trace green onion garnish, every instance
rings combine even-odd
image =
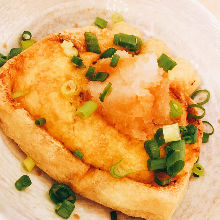
[[[202,143],[207,143],[209,140],[209,136],[211,136],[207,133],[203,132]]]
[[[12,57],[16,56],[22,52],[22,48],[12,48],[9,53],[8,58],[9,59],[14,58]]]
[[[158,159],[149,159],[147,162],[148,171],[149,170],[162,170],[166,168],[166,159],[164,158],[160,158]]]
[[[130,51],[138,51],[140,49],[142,42],[140,38],[136,36],[132,35],[125,34],[123,33],[118,33],[120,34],[115,34],[114,37],[114,44],[121,46],[128,49]]]
[[[58,204],[57,208],[55,210],[56,214],[65,219],[68,219],[72,213],[75,207],[75,205],[71,202],[67,201],[69,200],[64,200],[62,203]]]
[[[208,135],[212,135],[214,132],[214,128],[212,124],[207,121],[202,121],[204,127],[205,133],[210,134]]]
[[[203,175],[204,171],[204,167],[203,169],[202,165],[198,164],[200,163],[195,163],[193,167],[193,168],[192,172],[194,177],[201,177],[199,176]]]
[[[174,118],[178,117],[183,114],[183,110],[181,104],[175,100],[171,100],[170,103],[170,117],[173,118]]]
[[[76,114],[80,116],[81,118],[85,119],[89,117],[93,112],[95,112],[98,106],[96,102],[92,101],[88,101],[76,111]]]
[[[49,191],[49,196],[53,203],[58,204],[63,202],[63,201],[68,199],[71,203],[75,203],[76,199],[75,193],[74,193],[70,187],[64,184],[60,183],[55,183],[51,188]]]
[[[32,37],[32,36],[31,32],[27,31],[24,31],[22,34],[22,38],[21,36],[22,40],[22,41],[26,41],[31,39]]]
[[[31,185],[32,183],[29,177],[30,176],[24,175],[18,179],[15,183],[15,186],[18,191],[22,191]]]
[[[30,92],[27,90],[19,92],[14,92],[12,95],[12,97],[13,99],[21,97],[26,95]]]
[[[185,141],[186,144],[193,144],[197,141],[198,135],[198,131],[197,127],[192,124],[190,124],[185,127],[181,126],[180,130],[181,130],[182,137],[181,139]]]
[[[98,81],[103,82],[108,78],[109,74],[105,72],[100,72],[96,73],[96,74],[92,76],[90,80],[93,81]]]
[[[124,19],[122,15],[116,12],[114,13],[113,13],[112,17],[112,21],[113,23],[117,23],[123,21],[124,21]]]
[[[159,147],[157,141],[153,139],[154,140],[145,141],[144,146],[146,151],[151,159],[156,159],[160,158],[160,152]]]
[[[164,179],[160,179],[159,176],[159,174],[162,172],[156,171],[154,175],[154,180],[158,185],[162,186],[169,185],[170,181],[171,183],[171,178]]]
[[[210,98],[210,92],[208,90],[204,89],[205,90],[198,90],[194,92],[191,96],[191,100],[192,99],[197,103],[195,104],[202,105],[208,102]]]
[[[160,67],[164,69],[164,71],[168,72],[168,70],[172,70],[177,64],[177,63],[165,54],[163,54],[158,58],[157,62],[158,61],[159,68]]]
[[[77,56],[73,56],[71,62],[72,60],[72,64],[73,62],[76,66],[84,68],[85,66],[83,63],[82,59],[81,58]]]
[[[80,159],[82,159],[84,156],[84,154],[77,149],[73,152],[74,155]]]
[[[163,136],[164,134],[165,143],[168,143],[169,142],[181,140],[180,131],[178,124],[177,122],[176,124],[168,125],[164,125],[163,128]]]
[[[113,56],[117,50],[118,49],[112,48],[110,48],[105,51],[100,55],[100,59],[105,58],[109,58]]]
[[[35,163],[30,157],[26,157],[25,161],[24,159],[22,163],[25,169],[29,172],[31,172],[35,165]]]
[[[102,29],[105,28],[106,28],[106,27],[108,23],[107,21],[99,17],[96,17],[96,19],[94,23],[95,25]]]
[[[44,118],[40,118],[36,120],[35,119],[35,123],[37,126],[41,126],[45,124],[46,123],[46,119]]]
[[[110,173],[113,177],[118,178],[124,177],[128,175],[129,174],[137,172],[138,171],[125,171],[122,173],[121,174],[118,170],[118,167],[122,161],[121,159],[120,161],[113,165],[110,169]]]
[[[91,78],[93,75],[95,71],[95,67],[89,66],[89,67],[86,73],[86,77],[89,79],[91,79]]]
[[[180,140],[180,141],[171,142],[170,144],[171,145],[167,147],[166,160],[167,170],[167,174],[171,177],[173,177],[182,170],[185,164],[185,142],[184,140]]]
[[[85,32],[84,34],[86,43],[87,45],[88,51],[93,52],[99,54],[101,53],[97,38],[93,33],[89,32]]]
[[[28,48],[34,44],[36,42],[32,39],[24,41],[22,39],[21,44],[21,46],[23,50],[27,49]]]
[[[112,211],[110,212],[111,220],[117,220],[117,212],[116,211]]]
[[[0,53],[0,67],[1,67],[6,63],[7,59],[7,57]]]
[[[106,87],[105,87],[103,91],[100,95],[99,98],[101,102],[104,102],[105,97],[110,94],[111,90],[112,92],[112,86],[111,88],[112,85],[110,81]]]
[[[165,142],[165,141],[163,133],[163,129],[161,128],[159,128],[156,132],[154,136],[154,137],[160,147],[161,146],[166,143]]]
[[[116,54],[114,54],[111,60],[110,64],[111,65],[109,66],[116,67],[119,60],[120,56]]]
[[[189,108],[195,107],[198,108],[202,110],[202,114],[198,115],[193,114],[189,113],[188,114],[189,117],[193,118],[200,119],[204,117],[206,112],[205,110],[201,105],[197,104],[191,104],[193,105],[188,105],[188,109]]]

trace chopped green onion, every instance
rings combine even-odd
[[[157,62],[158,61],[159,68],[160,67],[164,69],[164,71],[168,72],[168,70],[172,70],[177,64],[177,63],[165,54],[163,54],[158,58]]]
[[[204,171],[204,167],[203,169],[202,165],[198,164],[200,163],[195,163],[193,167],[193,168],[192,172],[194,177],[201,177],[199,176],[203,175]]]
[[[163,179],[159,178],[158,174],[162,173],[158,171],[156,171],[154,175],[154,180],[158,185],[162,186],[169,185],[170,181],[171,183],[171,178]]]
[[[113,165],[110,169],[110,173],[113,177],[118,178],[124,177],[128,175],[129,174],[137,172],[138,171],[125,171],[122,173],[121,174],[118,170],[118,167],[122,161],[121,159],[120,161]]]
[[[28,48],[34,44],[36,42],[32,39],[24,41],[22,39],[21,44],[21,46],[23,50],[27,49]]]
[[[91,79],[95,71],[95,67],[89,66],[89,67],[86,73],[86,77],[89,79]]]
[[[13,99],[21,97],[26,95],[30,92],[28,90],[24,90],[26,91],[14,92],[12,95],[12,97]]]
[[[64,51],[65,55],[72,58],[74,56],[78,56],[78,52],[77,47],[76,49],[71,41],[68,41],[64,40],[61,44],[62,49],[63,47],[63,53]]]
[[[209,136],[211,136],[207,133],[203,132],[202,144],[203,143],[207,143],[209,140]]]
[[[154,140],[145,141],[144,146],[146,151],[151,159],[156,159],[160,158],[160,152],[159,147],[157,141],[153,139]]]
[[[75,80],[69,80],[65,82],[64,82],[62,86],[61,87],[61,92],[63,96],[70,97],[76,95],[78,90],[77,91],[77,86],[75,82],[73,81]]]
[[[210,98],[210,92],[208,90],[204,89],[205,90],[198,90],[194,92],[191,96],[191,100],[192,99],[197,103],[195,104],[202,105],[208,102]]]
[[[200,105],[196,104],[191,104],[193,105],[188,105],[188,109],[189,108],[195,107],[201,109],[203,113],[199,115],[195,115],[195,114],[188,113],[188,116],[192,118],[200,119],[204,117],[206,112],[204,108]]]
[[[37,126],[41,126],[45,124],[46,123],[46,119],[44,118],[40,118],[36,120],[35,119],[35,123]]]
[[[165,143],[169,143],[168,142],[181,140],[180,131],[178,124],[177,122],[176,124],[168,125],[163,126],[163,133],[165,141]]]
[[[160,147],[161,146],[166,143],[165,142],[165,141],[163,133],[163,129],[161,128],[159,128],[156,132],[154,136],[154,137]]]
[[[22,48],[12,48],[9,53],[8,58],[9,59],[14,58],[12,57],[16,56],[22,52]]]
[[[108,78],[109,74],[105,72],[100,72],[96,73],[96,74],[92,76],[90,80],[93,81],[98,81],[103,82]]]
[[[185,142],[184,140],[180,140],[180,141],[171,142],[170,144],[171,145],[167,147],[166,161],[167,169],[167,174],[171,177],[173,177],[177,175],[183,168],[185,164]]]
[[[26,157],[25,161],[24,159],[23,161],[24,162],[22,162],[25,169],[29,172],[31,172],[35,165],[35,163],[30,157]]]
[[[108,23],[107,21],[99,17],[96,17],[96,19],[94,23],[95,25],[102,29],[105,28],[106,28],[106,27]]]
[[[69,201],[68,200],[64,200],[62,203],[58,204],[57,208],[55,210],[56,214],[65,219],[68,219],[72,213],[75,207],[75,205]]]
[[[100,59],[105,58],[109,58],[113,56],[117,50],[118,49],[112,48],[110,48],[105,51],[100,55]]]
[[[110,212],[111,220],[117,220],[117,212],[116,211],[112,211]]]
[[[132,35],[125,34],[123,33],[118,33],[120,34],[115,34],[114,37],[114,41],[113,39],[114,44],[121,46],[128,49],[130,51],[138,51],[140,49],[142,42],[140,38],[136,36]]]
[[[93,112],[95,112],[98,106],[96,102],[92,101],[88,101],[76,111],[76,114],[80,116],[81,118],[85,119],[89,117]]]
[[[120,56],[116,54],[114,54],[111,60],[110,65],[110,66],[115,67],[116,67],[118,62],[120,58]]]
[[[101,102],[104,102],[105,97],[110,94],[111,90],[112,92],[112,86],[111,88],[112,85],[110,81],[106,87],[105,87],[103,91],[100,95],[99,98]]]
[[[77,149],[73,152],[74,155],[80,159],[82,159],[84,156],[84,154]]]
[[[171,100],[170,103],[170,117],[173,118],[174,118],[178,117],[183,114],[183,110],[181,104],[175,100]]]
[[[7,59],[7,57],[0,53],[0,67],[1,67],[6,63]]]
[[[75,193],[74,193],[70,187],[64,184],[60,183],[55,183],[51,188],[49,191],[49,196],[53,203],[58,204],[63,202],[63,201],[68,199],[71,203],[75,203],[76,199]]]
[[[214,128],[211,123],[210,123],[207,121],[202,121],[204,128],[204,130],[207,130],[204,132],[210,135],[212,135],[214,132]],[[209,129],[210,132],[208,132]],[[211,128],[211,132],[210,130]]]
[[[24,175],[18,179],[15,183],[15,186],[18,191],[22,191],[24,190],[32,184],[31,180],[30,180],[29,176],[25,175]]]
[[[77,56],[73,56],[72,59],[72,64],[73,62],[76,66],[84,68],[85,66],[83,63],[82,59],[81,58]]]
[[[182,139],[183,140],[185,140],[185,143],[188,144],[193,144],[197,141],[198,137],[198,131],[197,127],[192,124],[190,124],[185,127],[183,128],[185,129],[181,129]]]
[[[157,159],[148,159],[147,164],[148,170],[162,170],[166,168],[166,159],[164,158],[161,158]]]
[[[32,36],[31,32],[27,31],[24,31],[22,34],[22,41],[26,41],[31,39],[32,37]]]
[[[122,15],[116,12],[114,13],[113,13],[112,17],[112,21],[113,23],[117,23],[123,21],[124,21],[124,19]]]
[[[101,53],[97,38],[93,33],[89,32],[85,32],[84,34],[86,43],[87,45],[88,51],[93,52],[99,54]]]

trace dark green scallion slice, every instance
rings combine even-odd
[[[208,90],[204,89],[205,90],[198,90],[194,92],[191,96],[191,100],[192,99],[197,103],[195,104],[202,105],[208,102],[210,98],[210,92]]]
[[[201,164],[197,163],[195,163],[192,171],[194,177],[201,177],[199,176],[203,175],[204,171],[204,169]]]
[[[32,39],[24,41],[21,41],[21,46],[23,50],[27,49],[28,48],[34,44],[36,42]]]
[[[110,66],[115,67],[116,67],[120,58],[120,56],[116,54],[114,54],[111,60],[110,65]]]
[[[96,17],[96,19],[94,23],[95,25],[102,29],[105,28],[106,28],[106,27],[108,23],[107,21],[99,17]]]
[[[148,171],[149,170],[164,170],[166,167],[166,159],[164,158],[160,158],[158,159],[149,159],[147,162]]]
[[[22,48],[12,48],[9,53],[8,58],[9,59],[14,58],[12,57],[16,56],[22,52]]]
[[[158,58],[157,62],[158,61],[159,68],[160,67],[164,69],[164,71],[168,72],[168,70],[172,70],[177,64],[177,63],[165,54],[163,54]]]
[[[82,159],[84,156],[84,154],[77,149],[73,152],[74,155],[80,159]]]
[[[159,147],[157,141],[153,139],[154,140],[145,141],[144,146],[146,151],[151,159],[156,159],[160,158],[160,152]]]
[[[125,34],[123,33],[118,33],[120,34],[115,34],[114,37],[114,41],[113,39],[114,44],[118,45],[127,49],[130,51],[135,51],[135,52],[139,50],[141,46],[142,42],[140,38],[136,36],[132,35]]]
[[[180,129],[181,135],[182,133],[182,137],[181,139],[185,141],[186,144],[193,144],[197,141],[198,137],[198,128],[192,124],[190,124],[185,127],[183,128],[185,129]]]
[[[84,35],[87,46],[89,52],[93,52],[98,54],[102,53],[101,52],[98,42],[97,38],[93,33],[89,32],[85,32]]]
[[[72,213],[75,207],[75,205],[71,202],[67,200],[62,201],[64,202],[58,204],[57,208],[55,210],[56,214],[65,219],[68,219]]]
[[[165,141],[163,133],[163,129],[161,128],[159,128],[156,132],[154,136],[154,137],[160,147],[161,146],[166,143],[165,142]]]
[[[111,90],[112,92],[112,86],[111,88],[112,84],[109,82],[107,86],[105,87],[103,91],[100,95],[99,98],[101,102],[104,102],[105,97],[110,94]]]
[[[58,204],[63,202],[63,201],[68,199],[71,203],[75,203],[76,199],[75,193],[72,191],[70,187],[64,184],[59,183],[55,183],[51,188],[49,191],[49,196],[53,203]]]
[[[82,59],[81,58],[77,56],[73,56],[72,59],[72,64],[73,62],[76,66],[84,68],[85,66],[83,63]]]
[[[170,103],[170,116],[171,118],[175,118],[181,116],[183,114],[183,110],[181,104],[175,100],[171,100]]]
[[[22,41],[30,40],[32,37],[32,36],[31,32],[27,31],[24,31],[22,34],[22,35],[21,39],[22,37]]]
[[[214,128],[212,124],[207,121],[202,121],[204,128],[204,132],[210,135],[212,135],[214,132]]]
[[[105,51],[100,55],[100,59],[107,58],[109,58],[113,56],[117,50],[118,49],[112,48],[110,48]]]
[[[91,78],[93,75],[95,71],[95,67],[89,66],[89,67],[86,73],[86,77],[89,79],[91,79]]]
[[[96,74],[92,76],[90,80],[93,81],[98,81],[103,82],[108,78],[109,74],[105,72],[100,72],[96,73]]]
[[[117,212],[116,211],[112,211],[110,212],[111,220],[117,220]]]
[[[30,180],[29,176],[25,175],[24,175],[18,179],[15,183],[15,186],[18,191],[22,191],[24,190],[32,184],[31,180]]]
[[[164,179],[160,178],[159,179],[159,174],[162,172],[156,171],[155,170],[154,176],[154,180],[158,185],[162,186],[169,185],[171,181],[171,178],[165,178],[167,179],[162,178]]]
[[[209,140],[209,136],[211,136],[207,133],[203,132],[202,144],[203,143],[207,143]]]
[[[189,113],[188,112],[188,116],[192,118],[200,119],[204,117],[206,112],[204,108],[200,105],[196,104],[191,104],[193,105],[188,105],[188,109],[193,107],[194,109],[195,107],[201,109],[203,113],[199,114],[201,115],[197,115]]]
[[[1,67],[6,63],[7,59],[7,57],[0,53],[0,67]]]
[[[41,126],[45,124],[46,123],[46,119],[44,118],[40,118],[36,120],[35,119],[35,123],[37,126]]]

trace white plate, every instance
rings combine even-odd
[[[206,105],[207,115],[206,119],[210,121],[215,127],[215,133],[210,139],[209,143],[203,146],[200,158],[200,162],[205,168],[205,175],[198,179],[191,179],[188,191],[182,203],[174,215],[173,219],[190,220],[220,219],[220,211],[220,134],[220,126],[217,122],[220,117],[220,88],[219,84],[220,78],[220,26],[215,17],[197,2],[189,0],[165,0],[161,1],[157,0],[146,1],[138,0],[128,0],[124,1],[120,0],[95,0],[91,1],[45,0],[36,1],[32,0],[27,1],[23,0],[0,0],[1,7],[0,12],[0,51],[5,53],[18,42],[18,38],[23,31],[27,29],[31,31],[35,39],[38,40],[50,33],[73,27],[75,24],[84,25],[92,24],[96,16],[104,17],[109,21],[113,11],[117,11],[123,14],[127,22],[137,26],[145,33],[146,37],[154,36],[164,40],[175,54],[191,60],[198,70],[203,80],[202,87],[211,90],[211,99],[210,103]],[[19,192],[14,189],[14,182],[26,172],[21,167],[21,162],[25,156],[12,141],[7,138],[2,133],[0,141],[0,218],[5,219],[61,219],[54,214],[54,207],[48,198],[48,191],[53,181],[45,174],[38,176],[36,170],[30,174],[33,184],[24,192]],[[109,212],[110,210],[100,205],[82,198],[79,195],[74,213],[79,215],[81,220],[100,220],[110,219]],[[9,49],[3,49],[3,43],[7,43]],[[119,219],[130,219],[121,214]]]

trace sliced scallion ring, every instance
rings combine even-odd
[[[63,202],[58,204],[57,208],[55,210],[56,214],[65,219],[68,219],[72,213],[75,207],[75,205],[69,201],[68,200],[64,200]]]
[[[120,56],[116,54],[114,54],[111,60],[110,65],[112,67],[116,67],[120,58]]]
[[[158,185],[162,186],[169,185],[171,181],[171,178],[170,177],[165,179],[163,178],[164,179],[160,178],[159,179],[159,174],[162,172],[156,171],[155,170],[154,176],[154,180]]]
[[[96,74],[92,76],[90,80],[93,81],[98,81],[103,82],[108,78],[109,74],[105,72],[100,72],[96,73]]]
[[[85,66],[83,63],[82,59],[81,58],[77,56],[73,56],[71,62],[72,60],[72,64],[73,62],[77,67],[81,67],[84,68]]]
[[[111,220],[117,220],[117,212],[116,211],[112,211],[110,212]]]
[[[100,95],[99,98],[101,102],[104,102],[105,97],[111,93],[112,89],[111,85],[112,86],[111,82],[110,81],[106,87],[105,87],[103,91]]]
[[[22,176],[15,182],[15,186],[18,191],[22,191],[31,185],[32,183],[29,177],[30,176],[24,175]]]
[[[212,135],[214,132],[214,128],[212,124],[207,121],[202,121],[203,125],[204,125],[204,129],[205,131],[204,132],[210,135]]]
[[[93,52],[99,54],[101,53],[100,47],[99,46],[97,36],[90,32],[85,32],[84,35],[87,47],[89,52]]]
[[[160,67],[164,69],[164,71],[168,72],[168,70],[172,70],[177,64],[177,63],[165,54],[163,54],[158,58],[157,62],[158,61],[159,68]]]
[[[193,167],[193,168],[192,172],[194,177],[201,177],[199,176],[203,175],[204,171],[204,169],[201,164],[197,163],[195,163]]]
[[[161,128],[159,128],[156,132],[154,136],[154,137],[160,147],[161,146],[166,143],[165,142],[165,141],[163,133],[163,129]]]
[[[157,159],[149,159],[147,162],[148,171],[149,170],[164,170],[166,167],[166,159],[164,158],[159,158]]]
[[[177,101],[173,99],[174,100],[171,100],[169,104],[170,104],[170,117],[172,118],[176,118],[182,115],[183,114],[183,110],[181,104]]]
[[[22,48],[12,48],[9,53],[8,55],[8,59],[10,59],[14,57],[15,56],[16,56],[22,52]]]
[[[73,81],[75,80],[69,80],[65,82],[64,82],[60,89],[62,95],[66,97],[70,97],[76,95],[78,91],[77,84]]]
[[[209,136],[211,136],[207,133],[203,132],[202,143],[207,143],[209,140]]]
[[[89,117],[93,112],[95,112],[98,106],[96,102],[92,101],[88,101],[76,111],[76,114],[80,116],[81,118],[85,119]]]
[[[204,89],[205,90],[198,90],[194,92],[191,96],[191,100],[192,99],[197,103],[195,104],[202,105],[208,102],[210,98],[210,92],[208,90]]]
[[[123,159],[121,160],[115,164],[110,168],[110,173],[113,177],[117,178],[121,178],[127,176],[129,174],[131,174],[136,172],[138,171],[134,171],[128,170],[130,171],[125,171],[122,173],[118,171],[118,167],[122,161]]]
[[[82,159],[84,156],[84,154],[77,149],[73,152],[74,155],[80,159]]]
[[[200,109],[204,112],[202,114],[198,115],[193,114],[189,113],[188,114],[189,117],[193,118],[200,119],[204,117],[206,112],[205,110],[201,105],[197,104],[191,104],[193,105],[189,105],[188,108],[190,108],[195,107]]]
[[[106,27],[108,23],[107,21],[99,17],[96,17],[96,19],[94,23],[95,25],[102,29],[105,28],[106,28]]]
[[[156,159],[160,158],[160,152],[159,147],[157,141],[153,139],[154,140],[145,141],[144,146],[146,151],[151,159]]]
[[[45,124],[46,123],[46,119],[44,118],[40,118],[36,120],[35,119],[35,123],[37,126],[41,126]]]
[[[26,95],[30,92],[27,90],[23,91],[18,92],[20,91],[17,92],[14,92],[12,95],[12,97],[13,99],[21,97]]]
[[[22,41],[30,40],[32,37],[32,36],[31,32],[27,31],[24,31],[22,34]]]
[[[117,50],[118,49],[112,48],[110,48],[105,51],[100,55],[100,59],[107,58],[109,58],[113,56]]]
[[[95,71],[95,67],[89,66],[89,67],[86,73],[86,77],[89,79],[91,79]]]
[[[32,39],[24,41],[22,39],[21,44],[21,46],[23,50],[27,49],[28,48],[34,44],[36,42]]]
[[[125,20],[124,19],[122,15],[116,12],[112,14],[112,22],[115,23],[121,22]]]

